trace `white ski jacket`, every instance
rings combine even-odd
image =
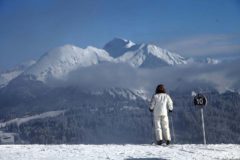
[[[161,94],[155,94],[152,98],[150,105],[150,109],[153,110],[154,116],[168,116],[168,110],[173,110],[173,104],[172,100],[168,94],[164,93],[159,93]]]

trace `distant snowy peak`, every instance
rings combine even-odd
[[[221,63],[221,61],[217,59],[209,58],[210,57],[206,58],[205,62],[208,64],[217,64]]]
[[[186,58],[183,57],[178,54],[170,52],[167,50],[161,48],[155,45],[154,45],[148,44],[150,45],[146,45],[147,56],[148,55],[154,56],[160,59],[167,64],[170,65],[186,64],[187,63]]]
[[[32,75],[38,80],[44,82],[51,79],[60,79],[64,77],[69,73],[79,68],[84,67],[88,67],[90,66],[108,62],[115,63],[127,63],[136,68],[141,67],[151,68],[164,66],[171,65],[182,64],[186,64],[186,59],[177,54],[172,53],[157,46],[149,44],[136,44],[129,40],[116,38],[104,45],[104,49],[100,49],[90,46],[84,49],[73,45],[65,45],[51,50],[45,54],[33,65],[23,72],[24,75]]]
[[[183,64],[187,64],[187,59],[177,54],[173,53],[170,52],[155,45],[149,44],[138,44],[140,45],[136,45],[124,54],[118,58],[118,61],[122,62],[126,62],[130,64],[131,66],[136,67],[150,68],[173,65]]]
[[[132,41],[124,39],[119,38],[115,38],[109,42],[105,45],[103,49],[107,51],[112,57],[116,58],[120,56],[126,52],[134,46],[135,46],[135,42],[134,44]]]
[[[189,58],[188,61],[189,64],[197,63],[200,64],[206,64],[215,65],[223,62],[222,61],[222,60],[217,59],[213,58],[206,57],[208,58],[197,58],[199,59],[193,58]]]
[[[113,61],[113,58],[109,56],[109,54],[105,51],[104,50],[95,48],[90,46],[84,49],[77,47],[73,45],[64,45],[64,46],[56,48],[50,51],[41,57],[37,63],[23,73],[29,75],[33,75],[38,79],[36,80],[45,81],[50,78],[59,78],[80,67],[86,67],[94,65],[105,62],[109,62]]]
[[[136,44],[132,41],[118,38],[116,38],[104,45],[104,50],[106,50],[110,55],[116,59],[116,63],[117,62],[129,63],[132,66],[137,68],[140,67],[152,68],[157,67],[172,65],[182,64],[186,64],[187,60],[183,57],[177,54],[173,53],[170,52],[155,45],[151,44]]]
[[[0,75],[0,88],[5,86],[12,80],[18,76],[22,73],[28,68],[35,64],[37,62],[33,60],[31,60],[26,62],[20,64],[20,65],[15,66],[13,69],[5,71],[2,71]]]

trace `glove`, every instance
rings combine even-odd
[[[173,111],[174,110],[169,110],[169,113],[172,113]]]
[[[153,109],[149,108],[149,111],[152,112],[153,112]]]

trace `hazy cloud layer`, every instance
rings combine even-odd
[[[128,64],[102,64],[86,68],[81,68],[71,73],[62,80],[55,81],[51,84],[64,86],[71,85],[76,85],[81,87],[85,89],[97,89],[115,87],[120,87],[132,89],[144,89],[150,92],[154,91],[157,84],[161,83],[165,84],[168,90],[177,90],[181,91],[185,89],[200,88],[214,88],[221,92],[228,90],[235,90],[240,88],[240,77],[239,73],[240,63],[240,58],[232,62],[228,62],[214,65],[200,64],[181,65],[173,67],[164,67],[156,69],[142,69],[144,68],[137,69],[127,65]]]
[[[166,42],[159,45],[162,46],[162,47],[174,52],[179,53],[185,56],[207,56],[228,55],[236,55],[236,54],[240,55],[240,34],[235,34],[237,35],[211,35],[199,36],[187,38],[179,39],[174,41]]]

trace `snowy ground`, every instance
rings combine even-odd
[[[176,160],[199,159],[203,160],[210,159],[240,159],[240,145],[227,145],[222,144],[218,145],[175,145],[165,146],[143,145],[0,145],[0,160],[99,160],[103,159],[126,160],[160,160],[171,159]]]

